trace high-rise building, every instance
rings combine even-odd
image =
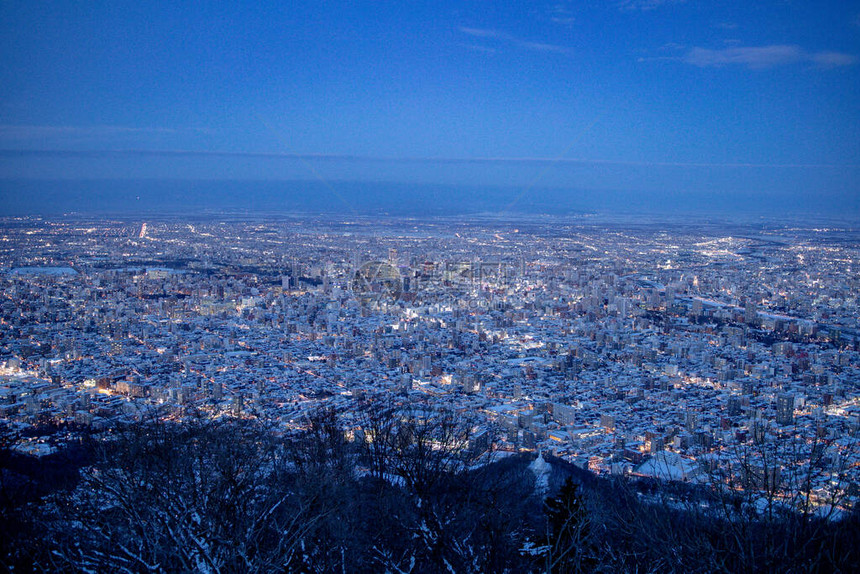
[[[687,429],[692,432],[698,428],[698,413],[688,410],[686,413],[686,417],[685,424]]]
[[[758,315],[755,303],[751,300],[747,300],[745,307],[744,318],[745,323],[749,324],[753,324],[757,323]]]
[[[728,400],[727,408],[729,417],[738,417],[741,413],[741,404],[740,397],[736,396],[731,396]]]
[[[696,298],[692,302],[692,306],[691,313],[694,317],[698,317],[703,315],[703,300]]]
[[[794,396],[789,394],[780,394],[777,398],[776,413],[777,423],[781,425],[788,425],[793,424],[794,414]]]

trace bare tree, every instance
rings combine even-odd
[[[181,425],[157,422],[127,427],[118,431],[115,438],[101,443],[96,464],[85,472],[79,487],[70,498],[57,499],[58,509],[54,531],[67,534],[60,538],[53,554],[54,566],[132,572],[173,570],[215,572],[258,572],[285,568],[295,561],[302,537],[325,516],[310,498],[298,495],[290,486],[292,480],[280,474],[275,455],[280,446],[269,434],[253,426],[211,423],[203,424],[185,422]]]

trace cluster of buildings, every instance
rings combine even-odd
[[[194,416],[265,418],[286,430],[302,428],[315,409],[335,408],[349,431],[358,430],[360,406],[380,400],[415,409],[452,411],[471,431],[470,449],[480,452],[547,451],[597,473],[626,473],[693,482],[717,481],[748,489],[794,488],[803,481],[818,504],[853,504],[860,491],[860,234],[844,229],[612,224],[581,220],[320,220],[299,217],[274,220],[117,221],[9,219],[0,224],[0,419],[4,444],[30,454],[45,455],[81,428],[103,429],[124,420]]]

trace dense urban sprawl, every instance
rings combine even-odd
[[[350,439],[363,439],[355,405],[382,400],[422,412],[444,409],[471,427],[469,447],[476,455],[530,450],[548,452],[596,473],[641,475],[692,482],[722,481],[754,489],[791,483],[798,470],[811,479],[811,498],[823,508],[850,507],[860,493],[860,235],[845,229],[772,226],[618,224],[573,220],[345,219],[290,218],[247,220],[223,217],[140,221],[5,219],[0,226],[0,412],[5,444],[35,457],[54,452],[78,432],[100,432],[122,421],[189,416],[261,418],[286,432],[303,428],[310,413],[324,407],[339,411]]]

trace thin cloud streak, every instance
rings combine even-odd
[[[740,65],[752,69],[764,69],[803,63],[813,63],[819,66],[831,68],[853,65],[858,59],[854,56],[849,54],[837,52],[808,52],[796,45],[770,45],[755,47],[733,47],[721,49],[710,49],[695,47],[679,60],[698,67],[720,67]]]
[[[677,4],[681,4],[685,2],[685,0],[624,0],[617,5],[623,11],[649,11],[654,10],[666,5]]]
[[[513,39],[509,34],[495,30],[466,27],[459,27],[460,32],[474,37],[483,38],[495,38],[509,40]]]
[[[192,132],[204,133],[208,130],[200,128],[183,129],[164,127],[134,127],[109,125],[105,126],[57,126],[35,125],[0,125],[0,139],[12,139],[17,140],[40,139],[48,137],[103,137],[133,134],[176,134]]]
[[[722,168],[809,169],[860,169],[860,164],[764,163],[729,162],[724,163],[696,162],[637,161],[582,158],[510,157],[377,156],[346,154],[258,152],[183,150],[92,150],[0,149],[0,158],[35,157],[74,158],[172,157],[179,158],[186,157],[191,158],[222,157],[295,160],[344,161],[350,162],[450,164],[519,164],[596,165],[612,165],[636,167]]]
[[[567,28],[572,28],[576,21],[574,14],[570,8],[563,3],[558,3],[548,8],[548,16],[550,21]]]
[[[552,53],[566,54],[570,53],[570,49],[566,47],[554,44],[535,42],[524,40],[506,32],[498,30],[467,27],[462,26],[458,28],[460,32],[474,38],[492,40],[509,44],[524,49],[534,51]]]

